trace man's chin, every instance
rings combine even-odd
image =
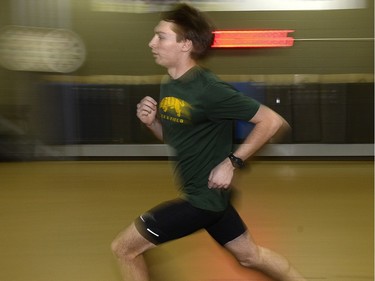
[[[163,67],[166,67],[164,63],[163,65],[163,62],[156,58],[155,59],[155,63]]]

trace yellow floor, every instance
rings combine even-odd
[[[109,247],[111,241],[120,230],[131,222],[134,217],[162,200],[170,199],[176,195],[172,180],[170,163],[166,161],[128,161],[104,162],[46,162],[0,163],[0,281],[121,281],[117,266]],[[286,256],[310,281],[369,281],[374,279],[373,272],[374,188],[373,184],[374,174],[373,161],[257,161],[246,171],[241,171],[235,180],[238,191],[236,205],[258,243],[270,248]],[[148,256],[154,281],[265,281],[269,279],[256,272],[247,272],[241,269],[202,231],[187,238],[164,245],[150,252]]]

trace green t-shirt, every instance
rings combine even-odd
[[[208,178],[212,169],[226,158],[233,149],[233,119],[249,121],[255,114],[261,105],[256,101],[246,96],[221,80],[211,72],[199,66],[195,66],[177,80],[170,79],[161,85],[159,108],[159,117],[162,124],[164,141],[173,148],[176,154],[176,172],[181,186],[182,196],[194,206],[203,209],[215,211],[221,211],[225,209],[228,203],[230,195],[230,190],[208,189]]]

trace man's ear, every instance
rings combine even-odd
[[[191,40],[189,40],[187,39],[183,41],[182,50],[186,52],[191,51],[193,49],[193,45]]]

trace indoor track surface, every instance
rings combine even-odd
[[[0,163],[0,281],[120,281],[121,277],[110,248],[111,240],[139,214],[160,202],[178,196],[173,182],[171,162],[166,161],[42,161],[28,162]],[[244,171],[236,172],[235,184],[237,192],[234,202],[256,241],[260,244],[284,255],[310,281],[370,281],[374,279],[374,238],[374,170],[372,161],[255,161]],[[166,244],[149,252],[147,258],[154,281],[270,281],[271,279],[256,272],[243,270],[203,231],[183,239]]]

